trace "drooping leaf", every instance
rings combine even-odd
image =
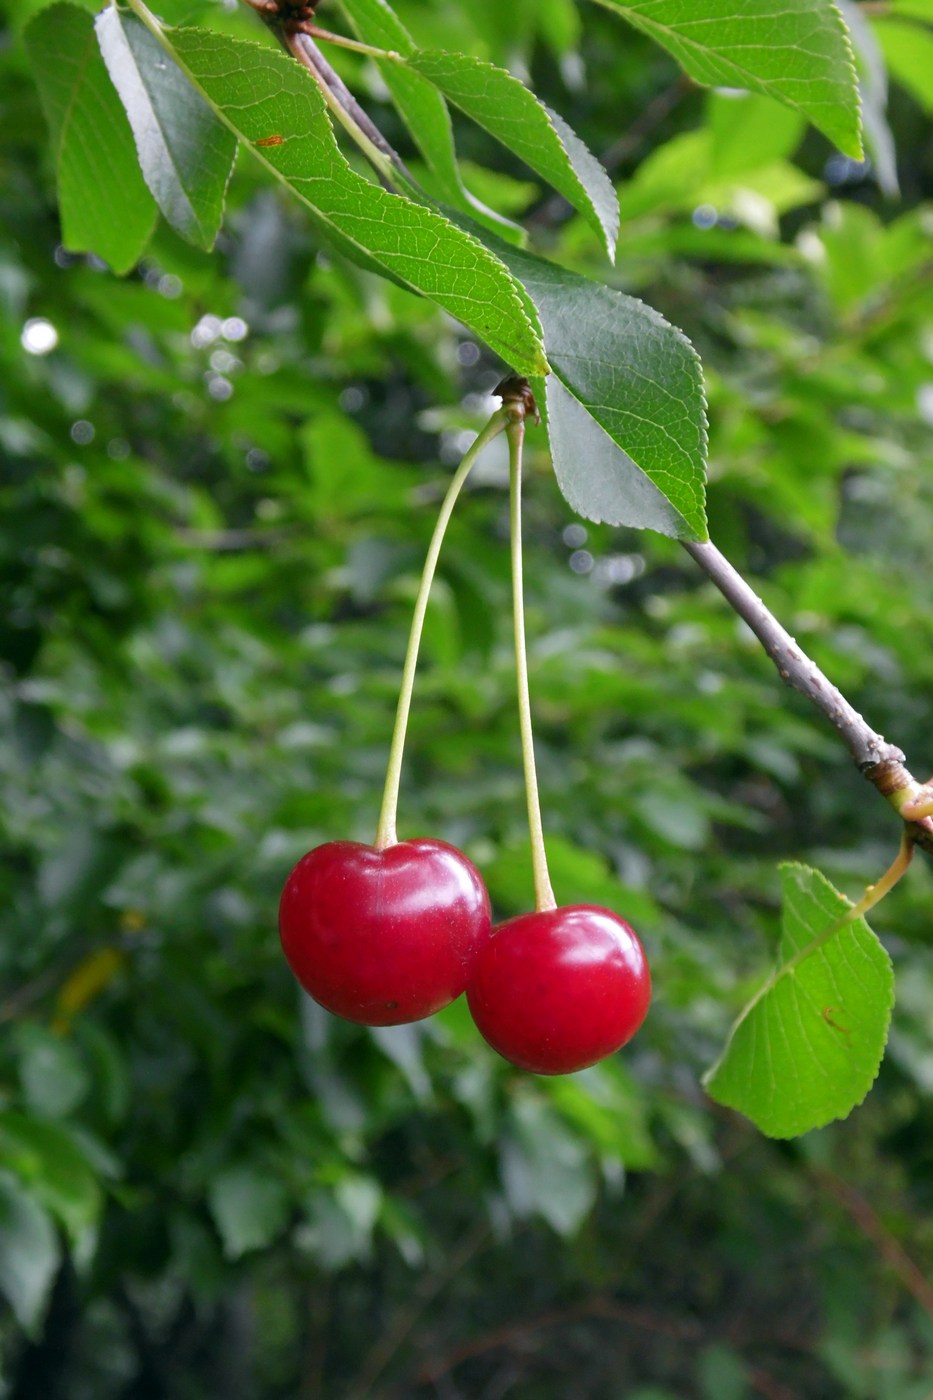
[[[894,995],[893,973],[887,953],[861,917],[835,930],[836,923],[851,906],[818,871],[796,863],[783,866],[782,932],[776,968],[734,1025],[722,1057],[704,1079],[712,1098],[747,1115],[767,1136],[791,1138],[845,1116],[865,1098],[878,1072],[885,1045]]]
[[[0,1291],[9,1303],[20,1326],[30,1335],[36,1335],[60,1261],[60,1246],[51,1220],[35,1198],[8,1171],[0,1171]]]
[[[847,31],[833,0],[795,0],[791,5],[779,0],[743,0],[741,6],[727,0],[597,0],[668,49],[691,78],[704,85],[743,88],[763,93],[801,111],[811,122],[850,156],[861,157],[858,90]]]
[[[434,177],[437,186],[432,191],[441,200],[471,213],[477,220],[512,242],[525,243],[524,230],[486,206],[465,188],[457,161],[449,112],[444,98],[434,85],[405,65],[388,59],[374,58],[400,116]],[[342,7],[359,39],[371,45],[405,57],[417,48],[408,31],[385,0],[341,0]]]
[[[128,272],[140,258],[157,219],[157,209],[142,179],[129,122],[100,55],[91,14],[75,5],[60,2],[41,11],[28,25],[23,36],[53,140],[63,244],[73,252],[93,252],[119,273]]]
[[[371,1251],[372,1235],[377,1222],[383,1197],[379,1183],[371,1176],[354,1172],[345,1174],[335,1187],[316,1191],[309,1200],[308,1225],[317,1260],[325,1269],[336,1270],[355,1260],[365,1259]]]
[[[500,254],[521,280],[536,306],[552,371],[546,382],[546,407],[551,453],[559,487],[572,508],[591,520],[650,529],[675,537],[705,539],[705,403],[699,359],[687,338],[645,303],[518,250],[508,249]]]
[[[236,137],[221,122],[142,22],[110,5],[97,16],[96,29],[103,58],[129,118],[143,175],[166,220],[189,242],[208,251],[213,245],[222,219],[226,189],[236,154]]]
[[[470,327],[518,373],[535,374],[546,372],[545,352],[516,284],[503,263],[476,238],[434,211],[381,189],[352,170],[337,146],[321,94],[312,79],[295,63],[272,49],[198,29],[163,30],[141,5],[136,7],[213,108],[279,179],[304,201],[338,249],[429,298]]]
[[[422,75],[442,91],[447,98],[534,169],[571,203],[597,232],[611,261],[614,257],[619,222],[617,198],[608,174],[561,117],[547,109],[519,79],[497,66],[463,54],[436,50],[417,50],[407,57],[407,66]]]

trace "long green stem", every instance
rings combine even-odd
[[[522,455],[524,436],[524,415],[513,414],[507,428],[510,453],[510,515],[514,634],[519,720],[528,813],[536,911],[553,910],[557,907],[549,876],[540,807],[535,761],[525,636],[522,551],[521,495]]]
[[[430,592],[444,536],[457,499],[471,469],[480,453],[509,423],[506,409],[498,409],[492,416],[462,459],[444,498],[429,546],[415,603],[405,660],[389,756],[384,792],[375,841],[376,848],[381,850],[397,843],[396,821],[401,772],[412,695],[420,645]]]

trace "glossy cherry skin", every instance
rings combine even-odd
[[[632,927],[609,910],[592,905],[576,905],[519,916],[498,926],[477,960],[466,998],[475,1023],[488,1043],[515,1066],[539,1074],[566,1074],[590,1066],[620,1048],[637,1032],[647,1014],[651,995],[650,973],[642,946]]]
[[[415,1021],[440,1010],[464,991],[478,953],[488,941],[491,929],[489,896],[479,872],[461,852],[440,840],[420,839],[395,843],[382,850],[352,841],[335,841],[313,849],[298,862],[287,879],[280,902],[279,927],[283,950],[293,972],[308,994],[328,1010],[348,1020],[376,1027]]]

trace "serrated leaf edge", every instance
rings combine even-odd
[[[173,48],[169,37],[170,27],[162,25],[141,0],[128,0],[130,8],[160,42],[218,118],[225,124],[278,181],[286,186],[292,194],[313,211],[323,224],[328,225],[328,217],[291,185],[253,142],[243,139],[234,124],[221,108],[204,92],[187,66]],[[455,228],[472,245],[480,259],[488,265],[499,265],[511,283],[516,312],[538,342],[540,358],[533,368],[529,367],[525,372],[531,374],[550,373],[540,331],[529,317],[516,283],[515,276],[497,256],[481,241],[462,227],[455,225],[434,207],[419,203],[402,194],[394,196],[417,208],[428,217],[437,219],[446,228]],[[355,173],[334,138],[334,149],[350,174]],[[426,295],[404,279],[399,277],[400,282],[419,295]],[[379,261],[362,245],[356,245],[375,262]],[[239,40],[232,41],[250,47],[250,41]],[[348,235],[342,234],[348,243],[355,242]],[[268,50],[260,50],[267,56]]]
[[[716,1096],[710,1088],[710,1083],[727,1056],[736,1033],[748,1016],[782,977],[842,931],[831,923],[830,927],[786,962],[775,964],[763,983],[732,1024],[722,1051],[716,1061],[701,1075],[701,1084],[713,1100],[744,1115],[766,1136],[779,1140],[803,1134],[781,1134],[768,1132],[746,1111]],[[864,1094],[842,1113],[833,1113],[810,1124],[803,1132],[813,1131],[845,1118],[865,1101],[878,1077],[887,1045],[894,1004],[893,994],[886,1009],[881,1052]],[[783,862],[779,867],[780,871],[800,870],[809,874],[816,873],[831,891],[851,909],[853,902],[835,888],[822,872],[798,862]],[[888,967],[893,969],[892,959],[863,916],[854,923],[861,922],[876,941],[886,960]]]
[[[544,117],[567,162],[567,173],[577,192],[580,203],[575,206],[598,235],[610,263],[614,263],[619,228],[618,199],[615,200],[615,220],[608,223],[604,220],[576,170],[573,159],[555,122],[555,116],[602,171],[602,166],[595,155],[576,134],[561,115],[554,112],[544,103],[516,76],[501,66],[475,56],[454,54],[447,50],[419,48],[404,56],[398,55],[393,59],[433,85],[445,99],[461,110],[469,119],[486,131],[496,140],[502,142],[502,138],[416,65],[420,55],[435,57],[467,57],[478,71],[486,70],[515,84],[532,99]],[[567,198],[540,169],[529,164],[526,157],[519,155],[521,160]],[[615,194],[608,174],[603,170],[609,192]]]
[[[856,110],[856,144],[854,148],[843,153],[860,160],[865,156],[862,137],[862,106],[853,46],[848,28],[835,0],[826,0],[828,14],[835,19],[837,31],[841,38],[855,96]],[[647,19],[642,14],[633,19],[631,7],[618,0],[594,0],[605,8],[619,15],[644,33],[672,32],[677,34],[678,41],[700,53],[717,52],[711,48],[706,48],[669,27]],[[790,101],[777,91],[771,91],[771,83],[753,74],[749,74],[753,89],[761,91],[763,87],[767,89],[767,94],[780,103],[802,113],[809,123],[821,129],[810,114],[796,102]],[[741,68],[733,60],[729,60],[738,73],[742,73]],[[660,39],[655,40],[666,47]]]

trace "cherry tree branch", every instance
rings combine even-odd
[[[340,78],[309,34],[301,31],[290,33],[286,31],[282,39],[288,50],[311,74],[322,90],[330,108],[354,135],[361,133],[363,152],[370,160],[384,184],[393,189],[392,174],[393,170],[410,182],[412,178],[400,157]],[[371,146],[381,159],[374,159]]]
[[[827,718],[843,739],[860,771],[902,815],[911,838],[929,852],[933,852],[933,820],[929,811],[933,794],[928,786],[917,782],[904,765],[905,753],[871,728],[768,609],[752,588],[711,541],[701,542],[681,541],[684,547],[754,633],[786,683],[810,700]]]
[[[682,541],[684,547],[754,633],[777,668],[782,680],[808,698],[829,719],[845,742],[860,769],[885,761],[904,762],[904,753],[874,731],[805,653],[793,637],[787,632],[745,580],[711,541],[700,543]]]

